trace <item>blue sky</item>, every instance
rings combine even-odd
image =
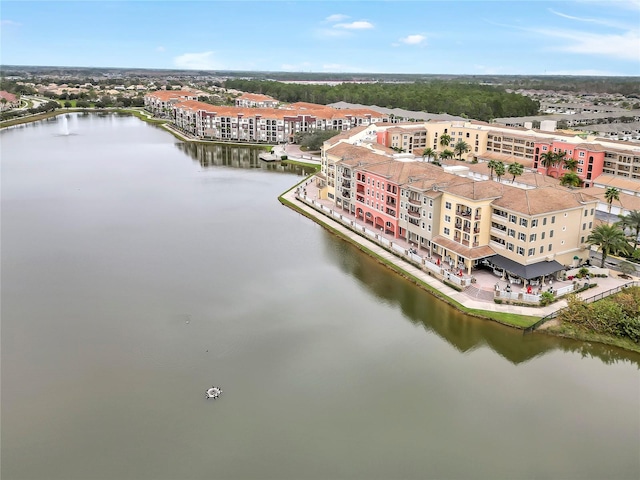
[[[241,1],[81,1],[75,2],[2,0],[0,63],[7,65],[56,65],[61,66],[327,72],[457,74],[493,74],[640,75],[640,0],[516,1],[429,1]]]

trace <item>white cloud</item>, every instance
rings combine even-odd
[[[410,45],[418,45],[422,44],[426,41],[426,37],[424,35],[418,34],[412,34],[414,35],[409,35],[406,37],[400,39],[399,41],[405,44]]]
[[[355,21],[350,23],[339,23],[334,25],[334,28],[340,28],[344,29],[353,30],[370,29],[374,28],[373,24],[367,21]]]
[[[159,52],[163,52],[165,51],[165,47],[163,46],[158,46],[157,48],[156,46],[156,51]]]
[[[11,26],[15,27],[23,25],[21,23],[6,19],[4,19],[0,21],[0,25],[4,27],[11,27]]]
[[[327,22],[331,22],[331,23],[344,21],[345,20],[349,18],[349,16],[342,14],[334,14],[329,16],[324,20]]]
[[[631,31],[621,34],[602,34],[579,31],[538,30],[538,33],[550,37],[554,37],[567,40],[569,42],[564,45],[558,45],[555,50],[573,53],[584,54],[599,55],[631,61],[640,62],[640,34],[636,31]]]
[[[548,10],[555,15],[567,19],[582,22],[590,23],[607,26],[620,29],[629,29],[629,25],[624,25],[618,22],[616,22],[602,18],[590,18],[578,17],[562,13],[550,8]]]
[[[174,58],[174,63],[176,67],[185,69],[208,70],[212,70],[220,67],[215,64],[212,57],[214,52],[210,51],[197,53],[186,53]]]

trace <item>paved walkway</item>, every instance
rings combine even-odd
[[[448,297],[463,305],[467,308],[495,312],[500,312],[539,317],[544,317],[566,306],[568,302],[563,299],[545,307],[532,307],[502,304],[495,304],[494,299],[494,289],[497,282],[502,287],[506,286],[506,282],[495,276],[491,272],[484,270],[477,270],[472,273],[477,282],[461,292],[451,288],[411,263],[381,247],[378,243],[372,241],[348,228],[341,222],[335,219],[327,213],[322,213],[295,196],[296,188],[292,188],[282,196],[319,221],[329,225],[351,241],[365,247],[402,270],[417,278],[422,282],[438,290]],[[588,298],[618,287],[630,281],[611,277],[605,278],[596,278],[591,280],[598,285],[577,295],[583,298]],[[336,209],[335,205],[329,201],[318,200],[318,192],[313,180],[308,180],[302,187],[306,192],[306,196],[323,205],[328,209]],[[416,246],[402,239],[387,237],[390,241],[407,249]],[[554,281],[553,285],[556,289],[571,282]],[[344,217],[353,217],[352,220],[359,221],[345,211],[340,210],[340,214]],[[303,158],[295,158],[291,153],[289,158],[300,161],[307,161]],[[419,249],[419,253],[425,254],[427,250]]]

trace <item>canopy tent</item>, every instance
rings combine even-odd
[[[500,255],[495,255],[486,259],[495,266],[501,268],[514,275],[524,279],[529,280],[542,276],[550,275],[565,268],[563,265],[556,261],[544,261],[533,264],[523,265]]]

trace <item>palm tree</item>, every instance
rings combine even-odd
[[[548,152],[543,153],[540,158],[540,162],[542,166],[546,168],[546,173],[548,176],[548,172],[550,168],[554,166],[557,162],[557,156],[555,152],[551,151],[546,151]]]
[[[575,187],[577,187],[581,185],[582,181],[578,175],[574,172],[566,172],[560,179],[560,184],[564,186]]]
[[[430,148],[425,148],[422,155],[423,159],[423,161],[425,157],[429,159],[434,159],[434,161],[437,156],[437,152],[434,149]]]
[[[454,157],[454,153],[450,150],[449,149],[445,149],[440,155],[440,159],[444,160],[448,160]]]
[[[524,171],[524,169],[523,165],[517,162],[513,163],[508,166],[507,170],[509,174],[513,175],[512,182],[513,183],[516,177],[522,175]]]
[[[455,145],[454,148],[454,152],[458,155],[458,159],[462,162],[462,155],[470,150],[470,146],[463,140],[458,140]]]
[[[608,210],[609,215],[611,214],[612,204],[614,200],[620,201],[619,195],[620,191],[617,188],[613,187],[608,187],[605,192],[605,193],[604,197],[608,204],[609,205]]]
[[[576,172],[578,165],[578,161],[574,159],[570,158],[564,158],[563,160],[564,166],[572,172]]]
[[[499,162],[495,160],[490,160],[487,165],[489,169],[490,173],[490,179],[492,179],[493,172],[498,164]]]
[[[633,233],[634,243],[633,250],[635,251],[637,249],[638,241],[638,236],[640,233],[640,210],[632,210],[627,216],[619,215],[620,221],[617,223],[623,228],[630,228]]]
[[[587,243],[598,247],[602,255],[602,259],[600,267],[604,269],[605,260],[609,254],[627,253],[629,245],[623,231],[616,225],[601,224],[593,229],[593,230],[587,239]]]
[[[450,142],[451,142],[451,136],[445,133],[441,135],[440,139],[439,144],[444,148],[448,147]]]
[[[501,177],[506,173],[506,169],[504,163],[502,162],[498,162],[495,168],[495,172],[497,179],[498,183],[499,182],[501,181]]]

